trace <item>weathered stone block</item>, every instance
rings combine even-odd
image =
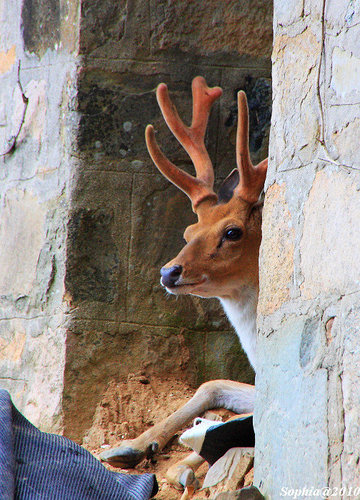
[[[341,123],[337,123],[333,128],[331,139],[336,152],[337,161],[341,164],[344,163],[344,165],[350,166],[353,164],[360,165],[360,156],[358,148],[356,146],[357,139],[359,135],[360,123],[360,119],[356,118],[354,119],[346,113],[347,116],[343,116]],[[353,140],[355,136],[356,140]]]
[[[114,214],[101,209],[97,210],[81,209],[72,214],[68,230],[69,257],[66,280],[66,288],[74,303],[88,300],[102,302],[109,304],[113,303],[118,297],[119,250],[113,238],[111,229],[113,224]]]
[[[250,57],[266,58],[271,49],[272,33],[268,24],[263,20],[271,18],[271,4],[256,1],[251,3],[245,1],[239,2],[231,0],[225,3],[220,3],[214,0],[205,3],[199,2],[182,2],[158,0],[151,0],[150,4],[151,22],[151,54],[164,57],[176,52],[190,58],[194,55],[205,57],[211,57],[214,62],[224,65],[231,59],[249,61]],[[179,23],[180,18],[185,21]]]
[[[304,4],[302,4],[296,0],[289,0],[283,1],[279,0],[279,1],[274,2],[274,12],[276,23],[282,27],[290,26],[295,23],[300,19],[303,14],[304,8]]]
[[[294,230],[292,227],[292,222],[291,215],[287,206],[285,195],[286,191],[286,184],[274,184],[268,189],[266,203],[263,212],[263,236],[260,259],[260,267],[267,270],[266,273],[261,273],[260,278],[260,293],[258,307],[258,313],[262,315],[267,315],[273,313],[287,301],[290,297],[290,288],[294,265]],[[283,231],[277,229],[280,220]]]
[[[355,56],[352,52],[344,50],[339,47],[334,47],[332,54],[332,71],[331,86],[338,95],[345,99],[351,97],[351,94],[359,92],[358,84],[360,76],[360,58]]]
[[[45,240],[45,208],[36,197],[25,191],[13,190],[8,192],[4,201],[4,205],[0,213],[0,239],[2,243],[0,247],[0,294],[13,296],[14,300],[20,296],[29,295],[34,284],[39,256]]]
[[[25,48],[27,51],[36,53],[38,56],[42,56],[47,49],[56,49],[60,41],[60,0],[25,0],[22,7],[22,29]]]
[[[130,161],[143,160],[143,155],[148,159],[144,136],[145,126],[152,121],[159,113],[153,90],[156,84],[153,76],[125,73],[124,71],[116,73],[94,70],[85,72],[81,76],[78,98],[79,102],[79,110],[81,114],[78,143],[81,152],[86,152],[95,155],[94,159],[100,161],[109,156],[115,157],[117,162],[124,160],[131,170]]]
[[[86,0],[81,2],[81,22],[80,51],[85,54],[99,58],[101,57],[106,58],[111,54],[121,58],[146,58],[149,54],[149,40],[150,36],[149,9],[148,3],[141,0],[121,0],[115,3],[110,0]]]
[[[18,318],[1,321],[0,334],[0,342],[2,354],[0,358],[0,373],[1,387],[9,390],[15,403],[35,425],[39,425],[43,429],[48,431],[51,429],[59,431],[61,427],[61,403],[62,391],[58,389],[62,384],[62,375],[64,367],[64,339],[60,317],[49,319],[43,316],[39,318]]]
[[[251,65],[256,57],[263,64],[267,64],[271,50],[272,34],[271,26],[272,6],[258,1],[250,5],[246,0],[240,3],[231,0],[221,4],[213,0],[204,4],[199,1],[193,2],[175,2],[130,0],[119,2],[115,5],[108,1],[82,2],[81,47],[82,52],[98,58],[106,58],[108,54],[117,54],[119,58],[158,59],[176,59],[180,62],[185,56],[188,60],[198,62],[199,57],[207,58],[210,64],[233,65],[234,60],[245,62]]]
[[[360,201],[358,191],[359,187],[357,179],[353,179],[344,172],[333,172],[324,170],[316,174],[315,180],[304,208],[304,229],[300,247],[301,255],[301,265],[304,281],[301,286],[302,293],[307,299],[316,297],[320,294],[329,294],[333,293],[342,294],[346,291],[358,290],[360,285],[360,261],[357,250],[360,246],[359,236],[354,229],[360,216]]]
[[[26,107],[26,114],[24,118],[24,122],[17,140],[19,143],[31,137],[40,149],[44,140],[44,130],[46,125],[47,97],[47,90],[48,83],[44,80],[32,80],[27,83],[25,90],[28,101]],[[17,132],[17,130],[23,118],[24,106],[22,92],[19,87],[16,90],[16,106],[14,110],[14,116],[12,120],[16,128],[14,131],[14,136]]]
[[[274,40],[273,57],[274,64],[273,81],[274,96],[273,107],[273,143],[277,145],[271,154],[278,170],[292,169],[294,165],[294,159],[304,165],[308,164],[318,145],[317,139],[319,135],[319,116],[314,112],[318,107],[317,82],[317,73],[315,69],[318,62],[321,46],[318,33],[313,31],[312,27],[308,27],[295,36],[284,34],[277,35]],[[296,119],[296,128],[293,124]],[[298,99],[300,94],[303,99]]]
[[[16,405],[33,423],[48,431],[61,431],[63,377],[65,353],[65,331],[63,325],[66,307],[63,303],[66,224],[68,212],[67,198],[70,173],[70,149],[65,148],[71,141],[71,113],[66,104],[73,94],[69,83],[76,74],[75,59],[68,53],[55,52],[60,28],[58,2],[1,2],[0,13],[2,27],[1,56],[2,79],[1,92],[1,126],[0,249],[0,341],[3,354],[0,360],[0,386],[9,390]],[[69,1],[62,2],[63,12],[67,12]],[[11,154],[4,154],[12,144],[14,147]],[[22,14],[22,32],[20,28]]]
[[[300,339],[306,338],[306,317],[293,315],[283,320],[282,326],[274,333],[267,337],[260,335],[258,339],[258,354],[259,364],[256,376],[257,396],[254,415],[254,424],[256,436],[255,475],[254,485],[258,485],[264,495],[273,498],[278,498],[281,487],[302,488],[308,484],[319,488],[327,484],[328,443],[327,426],[327,371],[317,366],[315,352],[311,353],[311,363],[302,368],[301,362],[304,345]],[[321,329],[313,330],[314,342],[317,346],[317,353],[321,352],[322,344],[320,336],[325,334]]]
[[[81,173],[78,177],[78,181],[72,195],[73,199],[73,209],[70,216],[67,245],[68,262],[65,282],[68,300],[76,307],[75,315],[80,313],[80,317],[98,317],[110,319],[126,319],[126,304],[129,242],[130,238],[130,216],[131,176],[122,173],[89,171]],[[81,302],[81,310],[77,309]]]
[[[349,28],[356,26],[360,19],[360,9],[358,3],[348,2],[331,2],[327,5],[326,14],[326,21],[328,29],[335,32],[338,37],[342,34],[338,31],[340,26],[348,36],[345,36],[342,41],[346,42],[348,37],[350,39],[358,33],[353,33],[351,37],[348,32]],[[354,50],[358,49],[354,46]]]
[[[256,378],[257,398],[255,413],[256,446],[255,461],[255,482],[267,497],[277,499],[281,494],[281,487],[292,488],[358,486],[359,480],[358,433],[359,381],[354,369],[357,364],[354,332],[358,331],[359,245],[357,228],[359,216],[359,148],[354,147],[359,141],[359,43],[359,32],[355,27],[359,20],[359,7],[353,2],[285,2],[278,0],[275,4],[275,36],[273,57],[274,101],[270,147],[270,165],[267,183],[269,199],[265,201],[262,257],[258,352],[260,363]],[[271,290],[263,286],[271,283],[272,269],[281,263],[284,267],[284,276],[278,276],[285,295],[279,297],[278,307],[268,307]],[[288,240],[274,262],[268,258],[272,240],[276,248],[281,237]],[[288,208],[291,218],[274,217],[270,235],[267,231],[268,215]],[[293,275],[289,275],[283,253],[292,244]],[[273,190],[278,184],[286,186],[286,198],[273,199]],[[272,233],[280,233],[278,242],[274,241]]]

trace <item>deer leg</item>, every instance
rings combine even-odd
[[[166,472],[166,477],[169,483],[180,489],[192,488],[194,490],[198,489],[200,486],[199,482],[195,476],[196,470],[204,463],[204,459],[194,451],[186,457],[172,465]],[[204,414],[205,419],[217,421],[221,421],[221,419],[218,415],[209,411]]]
[[[177,462],[168,469],[166,473],[166,478],[169,483],[180,489],[184,489],[189,486],[191,486],[195,489],[199,488],[199,483],[195,476],[196,470],[206,461],[195,452],[193,452],[182,460]]]
[[[216,380],[202,384],[191,399],[184,405],[167,418],[152,427],[133,440],[126,440],[121,443],[120,447],[105,451],[100,455],[100,459],[107,462],[116,467],[129,468],[134,467],[145,458],[150,458],[157,452],[163,448],[175,433],[194,418],[200,415],[209,409],[224,408],[231,410],[237,413],[248,413],[253,411],[255,390],[254,386],[237,382],[226,380]]]

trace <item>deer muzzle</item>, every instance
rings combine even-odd
[[[177,283],[182,273],[182,266],[180,265],[173,265],[175,266],[161,268],[160,272],[161,276],[161,281],[160,281],[163,286],[167,288],[173,288]]]

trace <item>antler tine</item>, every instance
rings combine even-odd
[[[209,199],[218,200],[213,190],[214,174],[211,161],[205,147],[204,140],[208,119],[213,102],[221,95],[222,91],[219,87],[209,88],[204,78],[195,77],[192,84],[193,104],[193,117],[191,126],[187,127],[180,118],[177,111],[170,98],[166,84],[161,83],[157,89],[157,99],[164,118],[171,131],[190,156],[196,170],[196,178],[187,174],[179,169],[168,160],[159,149],[154,136],[153,129],[147,129],[147,145],[154,162],[161,172],[172,182],[182,189],[191,199],[194,211],[202,200]]]
[[[238,94],[238,121],[237,126],[236,149],[236,160],[240,173],[248,167],[251,163],[249,148],[249,115],[246,94],[241,90]]]
[[[187,127],[180,118],[175,107],[171,101],[166,84],[160,84],[157,89],[157,98],[165,120],[170,129],[177,139],[187,152],[192,160],[199,180],[212,189],[213,188],[214,176],[212,164],[205,146],[204,141],[206,129],[211,107],[213,103],[222,93],[222,89],[218,87],[210,88],[207,85],[204,77],[194,77],[192,84],[193,106],[193,117],[191,127]]]
[[[209,196],[209,191],[207,187],[203,185],[195,178],[186,172],[180,169],[176,166],[164,155],[156,142],[154,128],[152,125],[147,125],[145,132],[145,137],[148,150],[154,163],[162,174],[171,182],[180,188],[191,199],[194,211],[200,201]]]
[[[264,186],[267,168],[268,160],[266,159],[261,162],[255,167],[251,161],[249,147],[249,115],[246,94],[241,90],[238,94],[238,118],[236,142],[236,159],[237,167],[239,171],[240,179],[239,183],[233,193],[250,203],[256,203]]]
[[[194,78],[192,84],[193,108],[191,130],[196,142],[203,144],[209,116],[212,105],[222,94],[222,89],[218,87],[209,88],[206,83],[205,79],[199,76]]]

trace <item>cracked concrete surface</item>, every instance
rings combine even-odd
[[[275,0],[273,68],[274,96],[270,149],[270,162],[265,204],[264,237],[261,253],[261,282],[266,285],[261,297],[258,319],[259,337],[258,345],[260,365],[257,377],[255,480],[268,499],[280,498],[281,488],[360,487],[359,448],[360,395],[358,370],[360,318],[359,313],[360,240],[358,225],[360,219],[359,126],[360,80],[357,76],[360,51],[360,11],[353,2],[325,0],[320,4],[299,0],[293,0],[291,10],[287,1]],[[286,254],[293,251],[292,272],[274,273]],[[271,239],[274,232],[282,243],[282,252],[271,251]],[[273,188],[282,185],[284,197],[273,197]],[[286,204],[289,211],[289,217],[278,217]],[[276,293],[280,289],[289,291],[281,295]],[[274,296],[278,301],[274,310]]]

